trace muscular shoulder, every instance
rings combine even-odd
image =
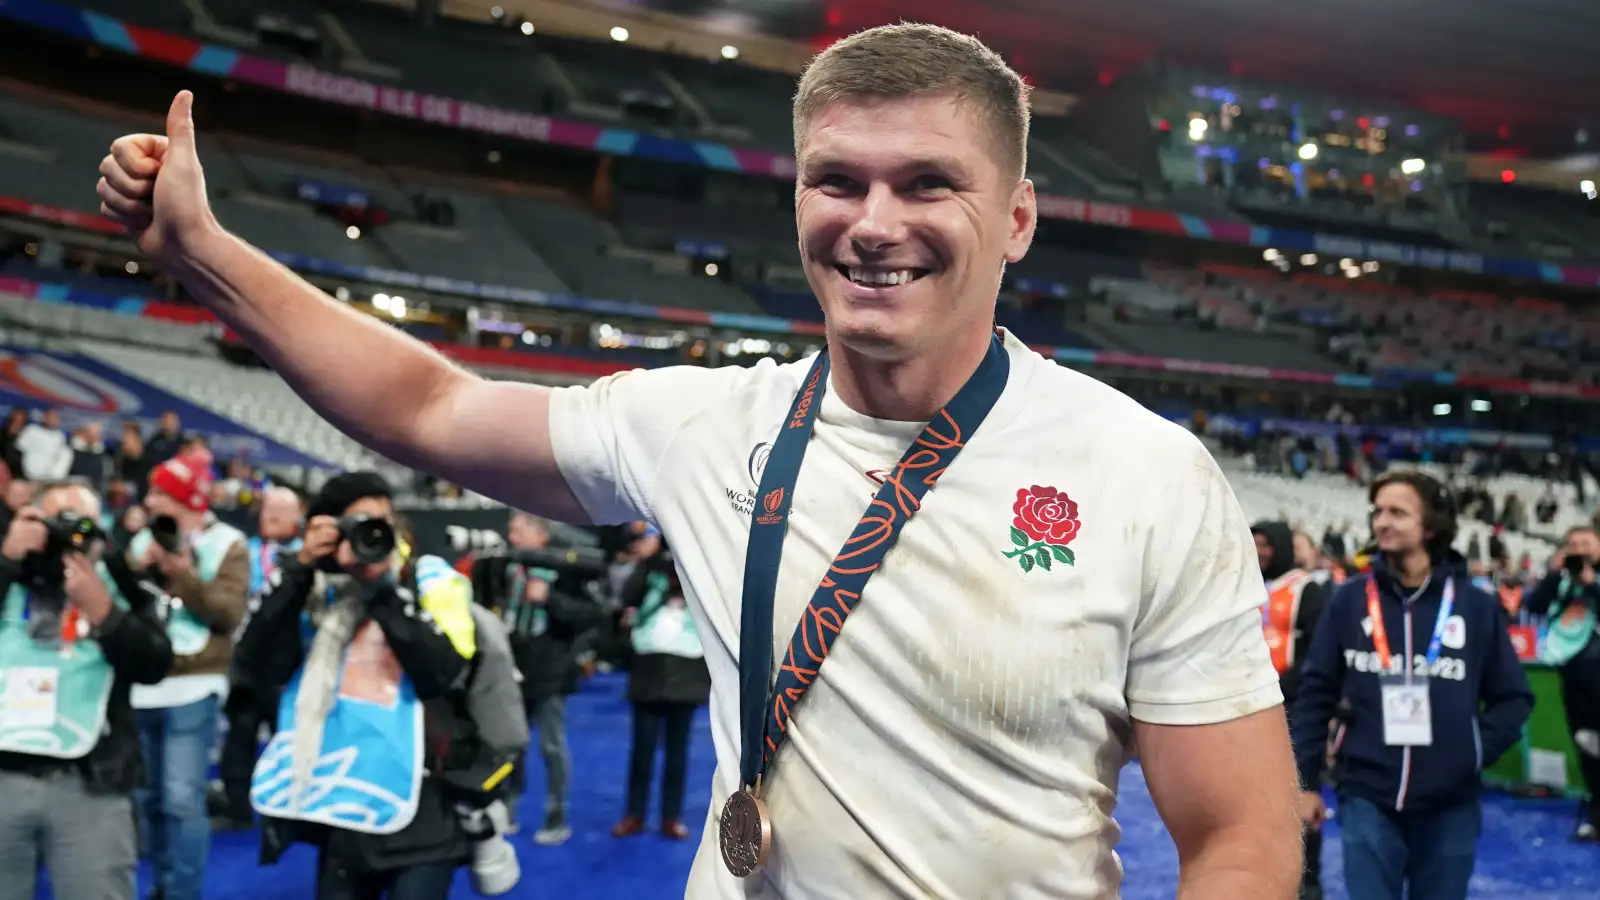
[[[1089,444],[1116,464],[1112,471],[1126,471],[1141,480],[1161,479],[1164,474],[1181,472],[1184,479],[1196,468],[1203,470],[1206,478],[1220,477],[1211,454],[1190,430],[1157,414],[1124,393],[1091,376],[1030,352],[1020,363],[1029,369],[1027,388],[1033,412],[1023,417],[1057,433],[1064,441]]]

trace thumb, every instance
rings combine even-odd
[[[166,130],[169,152],[174,150],[193,154],[195,146],[195,131],[192,116],[193,94],[186,89],[176,95],[169,110],[166,123]]]

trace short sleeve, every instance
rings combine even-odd
[[[1202,725],[1236,719],[1283,703],[1278,679],[1263,634],[1260,609],[1267,599],[1252,536],[1239,503],[1217,464],[1197,438],[1180,428],[1171,425],[1157,445],[1144,504],[1151,521],[1143,558],[1144,588],[1131,642],[1126,691],[1131,717],[1159,725]]]
[[[594,524],[620,524],[641,519],[656,523],[653,502],[660,461],[685,425],[703,409],[724,405],[748,369],[729,367],[711,369],[693,366],[678,366],[647,370],[634,370],[604,377],[588,385],[554,389],[550,399],[550,432],[555,460],[567,484]]]

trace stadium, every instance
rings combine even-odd
[[[119,497],[118,428],[149,433],[168,412],[206,442],[229,493],[212,503],[249,522],[266,481],[313,495],[337,471],[375,469],[388,479],[422,549],[453,562],[504,550],[514,511],[374,454],[318,415],[259,357],[101,215],[93,175],[115,138],[160,130],[174,93],[191,90],[210,199],[221,224],[357,312],[425,341],[457,363],[498,379],[573,386],[634,368],[743,366],[800,361],[824,346],[823,314],[796,257],[792,102],[797,74],[814,53],[863,28],[915,18],[980,36],[1033,86],[1027,173],[1038,191],[1039,225],[1031,250],[1005,273],[995,321],[1041,354],[1108,384],[1198,435],[1219,462],[1249,521],[1282,520],[1314,540],[1316,567],[1354,576],[1368,554],[1371,480],[1388,467],[1421,468],[1451,486],[1461,518],[1454,548],[1490,592],[1532,589],[1574,529],[1594,523],[1600,504],[1600,315],[1600,158],[1591,147],[1600,76],[1584,38],[1595,14],[1575,5],[1511,13],[1473,4],[1403,11],[1318,2],[1296,13],[1230,0],[1202,14],[1168,2],[767,2],[360,0],[0,0],[0,391],[10,409],[60,412],[60,428],[109,458],[98,485]],[[711,796],[712,738],[703,708],[688,744],[687,841],[651,834],[618,841],[631,735],[623,675],[601,660],[567,702],[571,839],[552,847],[530,841],[545,784],[534,748],[516,847],[523,880],[512,896],[680,897]],[[1546,621],[1506,610],[1536,702],[1519,744],[1484,768],[1483,823],[1470,897],[1569,900],[1600,892],[1600,849],[1571,837],[1586,789],[1554,669],[1539,662]],[[1117,813],[1126,898],[1173,897],[1179,860],[1135,761],[1122,771]],[[314,854],[297,848],[277,868],[257,868],[257,835],[246,829],[213,836],[205,895],[253,900],[305,896],[314,882]],[[1365,900],[1345,890],[1337,815],[1322,854],[1325,896]],[[559,542],[610,548],[619,538],[551,523]],[[462,873],[451,896],[472,896]]]

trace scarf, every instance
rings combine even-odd
[[[316,572],[310,596],[321,599],[325,605],[308,611],[317,630],[302,667],[302,677],[293,712],[293,778],[291,796],[297,812],[319,762],[326,719],[334,704],[345,651],[365,615],[364,592],[361,585],[347,575],[332,575]]]

